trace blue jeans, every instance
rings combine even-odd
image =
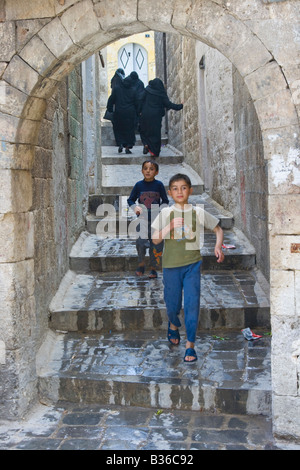
[[[164,298],[166,304],[168,319],[175,326],[180,327],[181,323],[178,316],[182,307],[182,290],[184,293],[184,315],[187,338],[188,342],[195,342],[198,324],[200,307],[200,280],[201,276],[200,271],[202,261],[200,261],[186,266],[171,268],[163,268]]]

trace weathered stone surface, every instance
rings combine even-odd
[[[243,77],[256,70],[259,66],[263,66],[269,62],[272,58],[271,54],[268,51],[257,37],[251,34],[246,40],[240,47],[237,47],[230,56],[231,61],[235,65],[239,72]],[[247,59],[245,62],[245,50],[247,50]]]
[[[261,128],[262,130],[278,128],[295,125],[298,120],[297,114],[293,103],[291,98],[291,94],[289,90],[283,90],[276,92],[272,95],[268,95],[267,97],[260,99],[254,102],[255,107],[260,120]]]
[[[49,23],[45,26],[39,32],[39,36],[44,42],[48,49],[53,53],[56,58],[64,56],[66,52],[71,48],[74,52],[76,48],[67,32],[63,26],[59,18],[55,18]]]
[[[300,235],[279,235],[270,237],[270,258],[271,264],[275,269],[282,270],[299,270],[300,253],[291,253],[291,245],[295,243],[300,243]]]
[[[248,21],[248,25],[252,30],[260,39],[267,49],[272,55],[279,65],[294,63],[298,63],[299,51],[299,47],[297,37],[299,33],[299,6],[297,1],[295,7],[298,11],[291,25],[289,17],[280,19],[274,19],[258,21]],[[275,30],[277,34],[273,34]]]
[[[299,195],[295,194],[288,194],[282,195],[282,194],[277,196],[273,195],[269,200],[269,214],[270,234],[291,234],[300,234],[300,221],[297,215],[297,211],[299,207]]]
[[[1,187],[3,191],[1,195],[1,213],[14,212],[27,212],[30,208],[32,204],[32,193],[31,176],[30,172],[25,171],[21,171],[1,170],[0,175]]]
[[[269,160],[268,164],[269,168],[269,190],[270,194],[285,194],[294,193],[299,194],[300,190],[299,184],[300,182],[300,171],[299,164],[300,148],[290,147],[287,154],[279,155],[281,154],[273,154]]]
[[[6,20],[12,20],[42,18],[54,16],[55,12],[53,0],[40,0],[37,5],[36,0],[29,0],[25,2],[22,0],[15,0],[6,2]]]
[[[26,62],[41,75],[46,75],[49,68],[54,66],[56,60],[55,56],[51,53],[42,40],[35,35],[26,45],[21,51],[20,55],[25,62]]]
[[[272,314],[281,317],[289,317],[295,315],[295,304],[294,300],[295,294],[295,276],[293,271],[285,271],[281,269],[276,270],[271,270],[271,280],[270,278],[272,293],[271,302]]]
[[[138,0],[138,20],[147,25],[147,28],[157,30],[157,24],[159,24],[159,30],[163,29],[171,33],[175,32],[172,26],[173,3],[168,0],[162,0],[158,2],[153,2],[150,9],[147,0]]]
[[[9,62],[14,54],[16,50],[16,41],[15,24],[12,22],[1,22],[0,25],[0,32],[1,54],[1,60]]]
[[[300,401],[299,397],[295,397],[289,396],[273,396],[273,414],[274,420],[273,431],[275,436],[281,438],[283,431],[293,439],[297,439],[297,430],[300,426],[300,422],[299,418],[300,414]]]
[[[30,170],[32,166],[33,150],[31,146],[25,145],[17,145],[2,141],[0,147],[0,169],[19,169]]]
[[[1,215],[1,239],[3,239],[3,243],[1,245],[1,262],[16,262],[33,256],[33,241],[34,227],[32,214],[28,213],[14,214],[9,213],[5,215]]]
[[[281,71],[281,70],[277,63],[273,62],[267,64],[263,67],[256,70],[250,74],[245,77],[245,82],[251,94],[253,100],[257,100],[269,95],[274,94],[275,91],[285,90],[287,86],[285,78]]]
[[[160,335],[153,336],[153,332],[136,332],[134,339],[130,333],[103,334],[100,339],[76,334],[56,335],[56,338],[51,337],[50,355],[39,357],[40,370],[39,379],[43,400],[52,403],[60,399],[70,401],[82,401],[86,403],[119,404],[130,406],[145,406],[153,408],[192,410],[211,410],[242,415],[246,413],[268,415],[270,410],[270,360],[269,339],[265,338],[249,347],[241,335],[229,332],[225,340],[205,333],[200,333],[196,346],[199,353],[198,363],[188,370],[182,359],[185,347],[181,345],[174,351],[168,344],[167,340]],[[246,370],[248,361],[251,365],[253,374]],[[260,374],[263,366],[266,374]],[[53,339],[57,344],[53,347]]]
[[[100,26],[97,18],[93,10],[93,4],[91,0],[85,0],[79,4],[75,5],[62,15],[61,20],[62,24],[66,29],[70,36],[72,40],[75,44],[80,44],[83,42],[88,42],[89,37],[95,35],[99,30]]]
[[[6,70],[2,78],[21,91],[27,94],[30,94],[36,83],[39,77],[38,73],[34,70],[25,62],[18,56],[14,56]]]
[[[99,2],[95,2],[94,10],[97,15],[102,29],[106,31],[115,28],[116,26],[129,25],[129,24],[137,21],[138,0],[124,0],[121,5],[117,0],[102,0]]]

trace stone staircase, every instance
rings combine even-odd
[[[60,401],[151,407],[161,409],[203,410],[224,413],[269,415],[271,411],[270,354],[270,337],[266,335],[254,342],[245,341],[240,330],[245,327],[268,333],[270,328],[268,286],[256,265],[255,251],[247,239],[234,225],[232,216],[205,193],[201,179],[183,160],[183,156],[169,145],[165,145],[159,159],[160,170],[158,177],[167,186],[170,175],[180,172],[190,175],[194,189],[193,204],[204,204],[206,209],[219,217],[225,234],[225,244],[233,244],[237,249],[225,250],[225,263],[218,265],[213,254],[214,234],[205,233],[201,293],[201,312],[196,346],[198,361],[194,364],[184,364],[185,337],[183,326],[181,345],[171,346],[166,337],[167,321],[163,297],[162,274],[155,280],[133,275],[138,261],[134,242],[127,234],[128,227],[134,219],[134,214],[127,210],[126,200],[135,182],[142,178],[141,164],[144,159],[141,146],[134,147],[132,155],[118,154],[116,147],[103,147],[103,193],[90,198],[90,208],[85,229],[70,252],[70,266],[50,306],[50,330],[37,358],[40,398],[42,403],[54,403]],[[104,219],[99,214],[99,208],[104,202],[115,206],[117,218],[116,237],[100,238],[97,231]],[[114,214],[106,215],[105,222],[112,222]]]

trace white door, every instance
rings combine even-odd
[[[122,68],[125,72],[125,76],[127,76],[133,71],[137,72],[138,76],[143,82],[146,87],[148,84],[148,56],[147,52],[144,47],[138,44],[134,43],[129,43],[119,49],[118,54],[118,67]]]

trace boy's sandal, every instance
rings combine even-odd
[[[184,362],[188,363],[192,363],[196,361],[197,361],[197,355],[194,349],[192,348],[187,348],[185,352],[184,361]],[[190,360],[186,360],[186,358],[187,356],[192,357],[194,357],[194,359]]]
[[[169,341],[171,344],[176,346],[179,345],[180,341],[180,334],[178,329],[176,330],[172,330],[170,327],[170,322],[168,325],[168,333],[167,337]],[[178,339],[178,343],[175,343],[171,341],[172,339],[174,340]]]
[[[138,267],[135,273],[137,276],[142,276],[144,274],[145,268],[144,266],[138,266]]]
[[[149,278],[155,279],[156,277],[157,279],[157,272],[155,270],[151,270],[149,274]]]

